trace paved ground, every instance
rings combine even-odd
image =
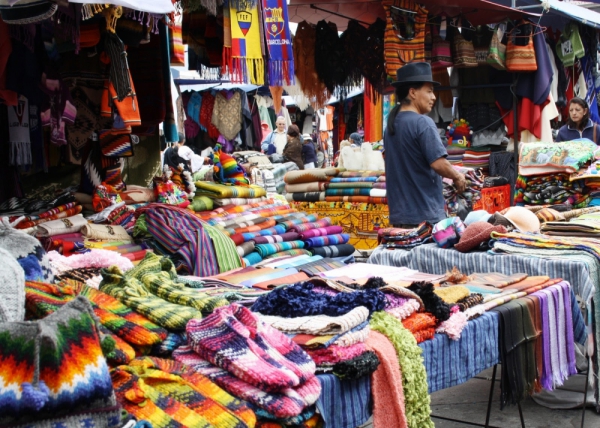
[[[489,369],[462,385],[432,394],[432,413],[457,419],[461,419],[484,424],[488,401],[492,370]],[[582,409],[568,410],[553,410],[540,405],[529,398],[522,402],[522,408],[526,428],[577,428],[581,426]],[[490,425],[505,428],[520,427],[519,413],[517,406],[510,406],[501,411],[499,404],[500,386],[496,381],[490,421]],[[596,414],[589,406],[585,415],[585,428],[600,428],[600,415]],[[434,418],[435,426],[439,428],[449,428],[468,427],[466,425]],[[498,370],[497,380],[500,374]]]

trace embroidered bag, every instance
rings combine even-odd
[[[457,32],[454,37],[454,57],[453,59],[454,67],[459,68],[464,68],[477,67],[478,65],[473,44],[471,41],[467,41],[461,34]]]
[[[445,68],[453,66],[451,49],[451,45],[450,41],[444,40],[439,34],[439,29],[438,31],[434,25],[433,37],[432,58],[431,65],[432,69],[438,69]]]
[[[506,51],[506,67],[508,71],[515,72],[537,71],[537,64],[533,42],[533,31],[530,31],[528,43],[524,45],[518,44],[516,40],[517,34],[523,34],[523,31],[518,30],[525,27],[525,25],[515,27],[510,36]]]
[[[493,33],[487,58],[487,63],[494,68],[500,70],[506,70],[506,46],[502,42],[503,30],[499,24],[497,29]]]

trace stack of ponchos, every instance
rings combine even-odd
[[[484,177],[480,171],[467,168],[455,167],[454,168],[459,172],[465,176],[467,187],[463,193],[459,194],[457,193],[452,181],[447,179],[443,179],[443,191],[446,207],[446,211],[449,216],[456,216],[458,213],[460,204],[469,211],[472,211],[475,203],[481,199],[481,192],[484,182]]]
[[[590,199],[589,194],[589,190],[585,188],[585,181],[580,180],[574,181],[570,181],[569,174],[562,173],[534,176],[518,176],[515,187],[515,204],[520,206],[527,205],[551,205],[563,203],[569,204],[577,208],[583,208],[587,206]]]
[[[386,246],[386,248],[395,249],[410,249],[429,242],[433,239],[431,234],[433,228],[431,224],[427,222],[422,222],[417,228],[413,229],[390,228],[380,229],[378,232],[378,243]]]
[[[317,202],[321,201],[381,204],[387,204],[387,199],[384,173],[379,171],[340,171],[331,169],[325,173],[300,174],[304,171],[294,172],[286,175],[286,199],[290,202]],[[304,181],[309,179],[319,181]]]
[[[491,153],[489,146],[483,146],[479,147],[471,147],[466,150],[463,157],[462,162],[463,166],[475,169],[480,169],[483,173],[487,173],[489,169],[489,160]]]
[[[375,354],[368,350],[365,344],[370,332],[368,321],[372,312],[382,309],[385,303],[385,296],[377,290],[358,291],[349,293],[340,293],[328,287],[315,286],[313,282],[304,282],[285,288],[281,288],[259,298],[251,309],[259,314],[262,321],[283,332],[306,351],[316,363],[318,372],[327,373],[331,372],[341,378],[354,379],[370,374],[376,369],[379,362]]]
[[[315,375],[315,363],[306,352],[279,331],[262,322],[258,316],[243,306],[232,304],[215,310],[213,314],[202,320],[198,319],[191,320],[187,325],[187,345],[176,350],[172,355],[175,360],[189,366],[198,373],[204,375],[231,394],[247,401],[252,407],[259,419],[268,420],[289,425],[302,423],[312,417],[315,412],[314,404],[320,396],[321,386]]]

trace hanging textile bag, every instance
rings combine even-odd
[[[451,45],[450,41],[444,40],[439,34],[439,30],[436,31],[436,27],[434,25],[433,34],[432,56],[431,65],[432,69],[438,69],[445,68],[453,66],[452,58]]]
[[[130,157],[134,155],[133,150],[133,137],[137,138],[137,136],[133,136],[129,134],[115,134],[109,130],[103,130],[98,133],[100,146],[103,155],[109,157]]]
[[[522,46],[515,43],[516,33],[514,30],[510,37],[506,50],[506,70],[513,72],[528,72],[537,70],[537,64],[533,40],[533,32],[530,33],[528,43]]]
[[[490,45],[486,61],[491,66],[496,69],[501,70],[506,70],[506,46],[501,41],[502,36],[498,33],[502,32],[499,25],[495,32],[494,31]]]
[[[477,67],[478,65],[473,44],[471,41],[467,41],[460,33],[456,33],[454,37],[454,54],[453,63],[454,67],[459,68],[464,68]]]

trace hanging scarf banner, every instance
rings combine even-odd
[[[262,35],[257,4],[240,0],[237,2],[230,2],[229,8],[230,10],[231,34],[232,38],[231,43],[231,59],[229,72],[232,83],[250,83],[258,85],[264,85],[264,64],[261,47],[261,39]]]
[[[270,86],[277,86],[290,85],[294,83],[294,64],[291,33],[289,27],[289,20],[286,0],[262,0],[262,8],[265,36],[269,54],[268,69],[269,82]]]

